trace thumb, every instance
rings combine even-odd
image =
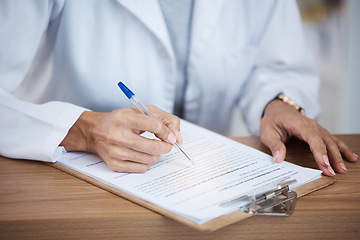
[[[286,148],[284,144],[281,140],[279,135],[275,133],[271,134],[272,133],[268,132],[261,135],[261,140],[263,144],[269,148],[272,153],[273,159],[275,163],[278,163],[283,162],[286,156]]]

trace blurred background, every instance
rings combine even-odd
[[[303,22],[303,27],[306,40],[314,56],[318,69],[321,82],[319,96],[319,101],[322,111],[318,122],[333,134],[343,134],[360,133],[360,0],[297,0]],[[229,136],[239,136],[250,135],[247,130],[239,114],[238,110],[235,110],[231,121],[232,123],[229,130]]]
[[[360,0],[297,0],[302,17],[305,36],[316,60],[318,67],[321,83],[319,95],[319,101],[322,108],[322,112],[319,122],[332,133],[360,133],[360,26]]]

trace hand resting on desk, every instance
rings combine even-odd
[[[359,160],[359,157],[351,151],[349,147],[342,141],[331,134],[314,120],[306,117],[288,104],[278,100],[274,100],[268,104],[265,110],[264,115],[261,121],[260,132],[261,141],[271,150],[275,162],[280,162],[284,160],[286,155],[286,148],[284,144],[292,137],[296,137],[308,143],[318,165],[323,174],[331,176],[335,175],[334,169],[339,173],[346,173],[347,169],[342,158],[343,155],[349,162],[355,162]]]

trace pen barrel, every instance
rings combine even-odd
[[[195,162],[193,160],[185,150],[184,148],[177,143],[175,143],[174,146],[177,150],[181,153],[193,164],[195,164]]]
[[[155,117],[154,116],[146,106],[146,105],[141,102],[141,100],[134,95],[129,99],[133,104],[134,104],[141,113],[147,115],[151,117]],[[176,143],[174,145],[176,149],[186,157],[190,162],[194,164],[194,162],[183,148],[184,147],[182,147]]]
[[[130,98],[130,100],[137,108],[141,113],[149,116],[154,117],[152,113],[150,111],[146,106],[146,105],[141,102],[141,100],[134,95]]]

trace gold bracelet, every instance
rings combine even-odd
[[[291,99],[289,97],[282,93],[281,93],[274,99],[278,99],[288,104],[293,107],[303,115],[305,115],[304,109],[302,108]]]

